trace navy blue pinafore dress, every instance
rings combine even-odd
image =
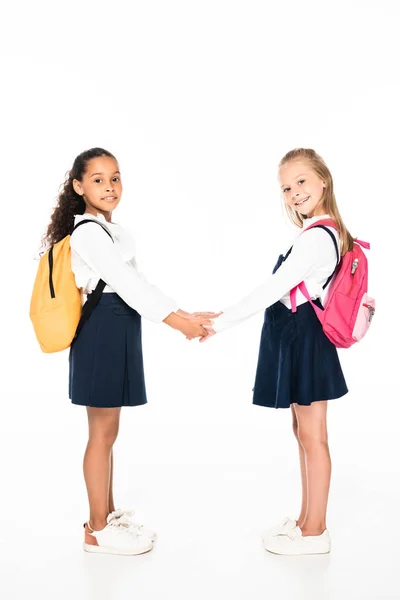
[[[279,301],[266,309],[262,330],[253,396],[253,404],[273,408],[289,408],[292,403],[307,406],[316,401],[335,399],[344,396],[348,391],[336,348],[323,332],[321,324],[313,308],[309,302],[299,305],[295,314]],[[291,248],[286,255],[280,255],[273,270],[274,274],[290,254]],[[331,236],[335,244],[338,253],[336,239]],[[316,303],[323,308],[318,298]],[[323,287],[330,282],[331,276]]]
[[[73,404],[102,408],[112,408],[147,404],[142,348],[142,336],[141,317],[139,313],[123,301],[117,293],[103,293],[98,303],[77,337],[71,345],[69,357],[69,398]]]

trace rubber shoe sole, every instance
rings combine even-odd
[[[138,555],[146,553],[152,550],[153,545],[150,539],[148,545],[137,549],[125,549],[121,550],[114,548],[98,545],[94,545],[83,543],[83,548],[85,552],[92,553],[102,553],[120,555]]]

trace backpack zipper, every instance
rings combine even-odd
[[[357,257],[352,263],[351,272],[352,278],[352,282],[347,294],[349,296],[353,288],[354,282],[354,276],[357,269],[358,268],[359,260]]]
[[[368,320],[369,324],[371,322],[373,317],[375,313],[375,311],[374,307],[368,304],[364,303],[363,306],[367,308],[369,312],[369,316]]]
[[[353,262],[352,265],[351,274],[354,275],[357,268],[358,268],[358,265],[359,261],[357,257]]]

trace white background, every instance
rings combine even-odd
[[[104,599],[235,598],[377,599],[400,598],[400,586],[394,572],[399,560],[399,484],[398,299],[398,170],[399,154],[398,1],[297,2],[235,1],[149,1],[138,2],[22,2],[5,9],[1,40],[1,167],[2,198],[1,271],[2,357],[0,439],[1,462],[0,539],[0,591],[3,598],[100,598]],[[68,352],[45,356],[39,349],[28,317],[36,255],[60,186],[77,153],[94,146],[102,146],[117,155],[125,191],[114,219],[136,234],[139,266],[151,281],[176,298],[185,310],[217,310],[235,302],[268,276],[278,256],[294,235],[284,218],[277,180],[277,163],[288,150],[299,146],[312,147],[324,157],[333,175],[340,210],[351,233],[370,242],[370,291],[377,299],[378,310],[370,334],[356,347],[339,353],[351,393],[328,404],[329,430],[333,467],[328,523],[334,545],[330,557],[273,557],[262,549],[259,532],[289,514],[296,518],[301,505],[297,448],[291,430],[290,410],[262,409],[251,404],[262,314],[199,345],[164,326],[143,321],[148,406],[122,409],[120,434],[115,447],[115,493],[117,505],[132,508],[160,533],[156,549],[148,555],[133,558],[85,555],[81,548],[84,521],[89,516],[81,463],[87,439],[86,411],[68,400]]]

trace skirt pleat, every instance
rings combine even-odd
[[[116,293],[103,293],[99,302],[70,348],[69,361],[69,397],[73,404],[105,408],[141,405],[147,403],[142,350],[142,332],[140,315],[123,301]]]

